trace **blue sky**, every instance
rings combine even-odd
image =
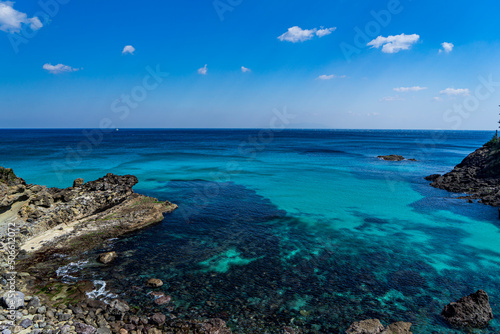
[[[258,128],[268,127],[277,109],[292,115],[290,128],[456,129],[496,129],[500,100],[500,22],[496,16],[500,7],[498,2],[402,0],[378,1],[306,1],[214,0],[193,2],[181,1],[96,1],[58,0],[13,2],[0,0],[0,128],[55,127],[97,128],[106,119],[119,128],[131,127]],[[149,72],[158,70],[163,74],[155,81]]]

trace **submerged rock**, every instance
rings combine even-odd
[[[387,334],[412,334],[412,332],[410,331],[412,324],[408,322],[397,322],[389,325],[386,329]]]
[[[489,300],[488,294],[482,290],[478,290],[478,291],[468,296],[462,298],[445,306],[441,314],[441,315],[451,326],[461,328],[484,328],[488,326],[489,322],[493,319],[493,315]]]
[[[412,332],[410,331],[412,324],[408,322],[396,322],[389,325],[385,328],[378,319],[370,319],[361,321],[352,324],[345,333],[348,334],[412,334]]]
[[[230,334],[232,333],[230,329],[226,327],[226,323],[224,320],[217,318],[211,318],[213,319],[208,319],[203,322],[202,327],[203,333],[212,334]]]
[[[385,329],[384,327],[378,319],[367,319],[369,320],[358,321],[360,322],[355,322],[347,329],[346,334],[380,334]]]
[[[168,304],[171,300],[171,296],[167,295],[168,296],[162,296],[154,300],[154,303],[157,305],[163,305]]]

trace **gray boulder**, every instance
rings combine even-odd
[[[24,307],[24,303],[25,295],[21,292],[17,291],[13,292],[9,291],[4,294],[2,299],[3,303],[7,308],[12,309],[17,309],[22,308]]]

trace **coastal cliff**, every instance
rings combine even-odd
[[[477,199],[485,204],[493,206],[500,207],[500,145],[490,142],[469,155],[451,171],[443,175],[436,174],[426,177],[427,180],[432,181],[431,186],[457,193],[463,193],[468,195],[464,198],[472,199]]]
[[[80,252],[94,247],[106,239],[119,236],[163,220],[163,215],[176,209],[177,205],[164,201],[134,193],[132,187],[139,182],[136,177],[131,175],[119,176],[110,173],[100,179],[84,183],[82,179],[75,180],[73,186],[65,189],[53,188],[26,183],[22,178],[17,177],[12,169],[0,167],[0,233],[5,236],[10,232],[15,234],[16,246],[27,253],[44,252],[51,248],[64,249],[68,252],[75,248]]]

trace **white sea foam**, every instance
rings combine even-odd
[[[82,269],[84,265],[88,263],[88,261],[86,260],[82,260],[77,262],[72,262],[64,266],[60,267],[56,270],[56,273],[57,277],[61,277],[61,282],[68,284],[75,283],[78,279],[70,274],[76,273]]]
[[[115,294],[111,293],[111,292],[106,290],[106,282],[101,280],[97,280],[93,281],[93,283],[96,288],[90,292],[86,292],[87,297],[93,299],[98,299],[98,298],[104,301],[106,301],[106,299],[113,299],[119,297]]]

